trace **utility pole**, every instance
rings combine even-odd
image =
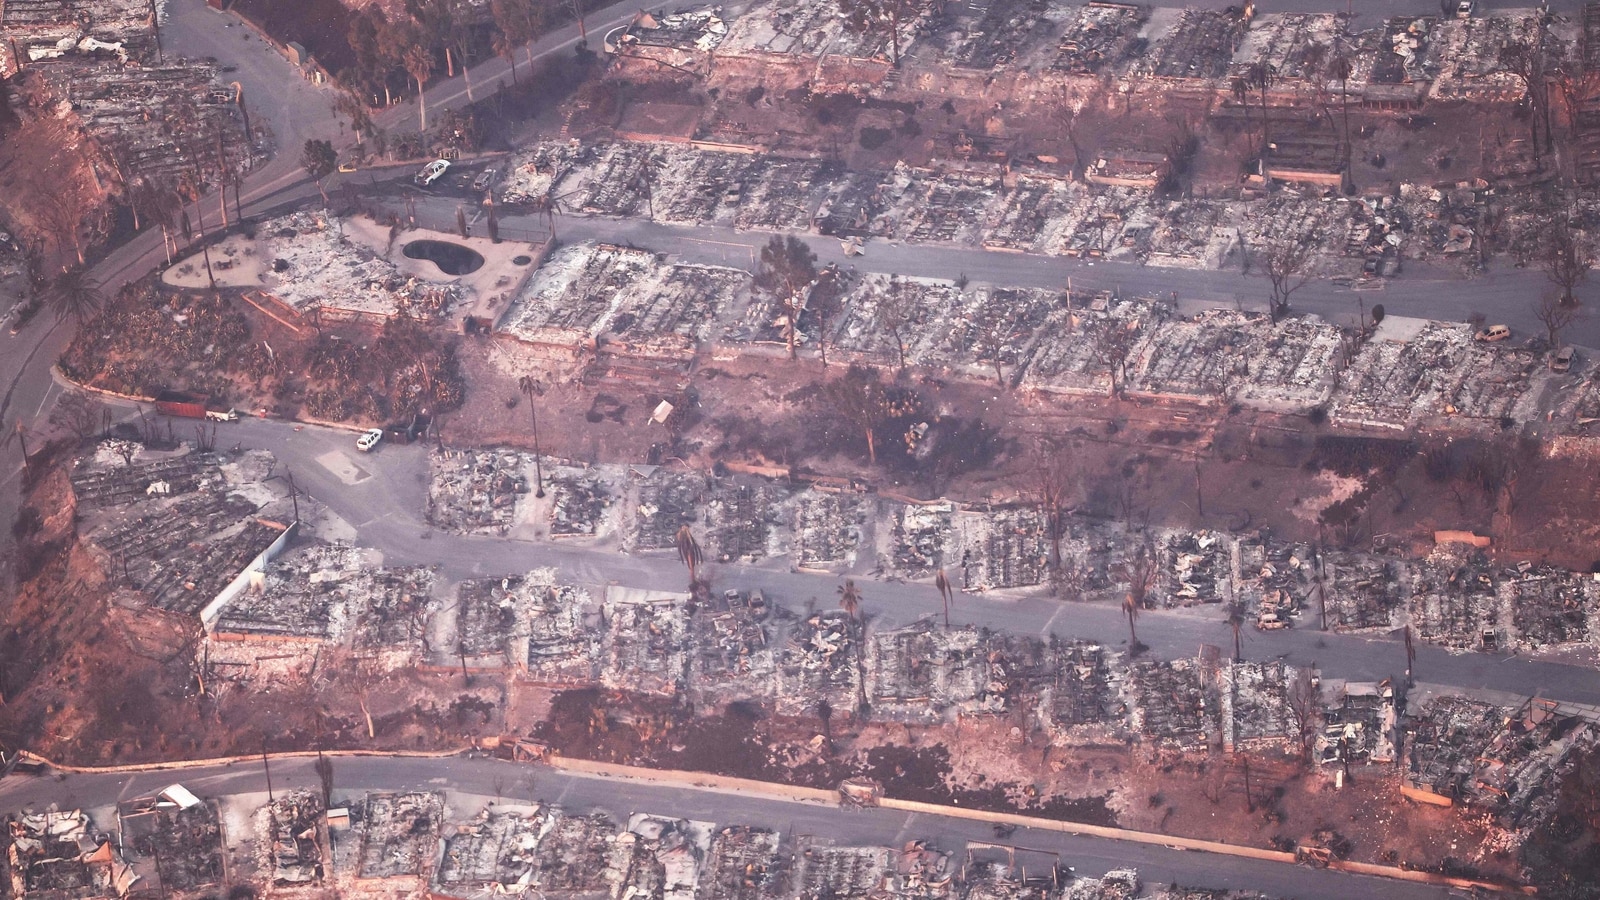
[[[301,520],[298,507],[298,492],[292,474],[292,470],[286,469],[286,477],[289,483],[291,490],[291,498],[293,506],[294,521],[297,523]]]
[[[274,801],[267,749],[267,740],[263,736],[262,743],[262,756],[270,805]]]

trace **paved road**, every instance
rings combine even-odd
[[[963,274],[975,282],[1010,286],[1064,288],[1070,278],[1075,290],[1119,289],[1125,293],[1165,297],[1177,292],[1184,313],[1241,304],[1245,309],[1266,310],[1270,289],[1265,276],[1243,274],[1237,270],[1207,271],[1037,255],[1025,255],[942,244],[870,240],[862,257],[845,257],[839,240],[802,234],[821,260],[868,271],[956,279]],[[1462,322],[1475,311],[1510,325],[1519,337],[1545,333],[1534,314],[1534,302],[1553,286],[1538,269],[1519,269],[1498,259],[1486,274],[1469,280],[1422,263],[1410,263],[1406,272],[1378,291],[1356,291],[1324,281],[1311,281],[1291,296],[1293,311],[1316,314],[1336,324],[1354,324],[1361,309],[1382,302],[1389,314]],[[753,268],[755,255],[771,234],[714,225],[664,225],[641,219],[619,220],[568,215],[556,219],[556,231],[562,241],[600,240],[637,245],[695,262]],[[1564,332],[1567,342],[1600,347],[1600,317],[1585,314]],[[457,199],[438,197],[419,204],[435,221],[453,221]],[[501,221],[508,226],[544,234],[546,226],[542,217],[507,215]],[[1600,284],[1586,284],[1579,287],[1580,297],[1591,302],[1600,297]]]
[[[709,791],[644,785],[569,775],[544,768],[487,760],[445,759],[338,758],[335,762],[335,795],[352,796],[368,790],[436,789],[449,791],[452,819],[470,818],[487,798],[550,801],[572,810],[602,810],[620,820],[635,811],[720,823],[771,826],[785,833],[821,835],[848,844],[897,846],[919,837],[958,857],[967,842],[993,840],[989,827],[979,822],[874,809],[848,810]],[[1405,900],[1449,897],[1441,888],[1252,860],[1021,828],[1010,839],[1015,845],[1059,853],[1063,864],[1076,867],[1080,874],[1098,876],[1113,868],[1136,867],[1147,884],[1174,882],[1217,889],[1246,889],[1305,900],[1345,900],[1363,895]],[[0,812],[57,803],[64,807],[94,808],[108,806],[120,799],[149,795],[176,781],[206,797],[265,793],[265,777],[259,763],[140,775],[72,775],[63,780],[14,776],[0,782]],[[310,760],[274,762],[271,778],[275,792],[292,788],[321,789]]]
[[[686,585],[685,571],[672,553],[630,555],[551,542],[532,542],[485,536],[465,536],[433,531],[422,520],[428,476],[426,447],[382,445],[369,456],[355,451],[351,432],[249,419],[227,426],[218,443],[270,450],[293,471],[298,486],[356,527],[358,544],[383,550],[385,565],[438,564],[446,581],[521,573],[540,566],[555,566],[572,582],[673,590]],[[1487,654],[1459,654],[1421,645],[1415,669],[1418,680],[1469,689],[1600,704],[1600,670]],[[1014,633],[1088,638],[1116,646],[1127,642],[1127,624],[1114,604],[1061,603],[1035,591],[958,596],[952,618]],[[1251,659],[1285,658],[1292,663],[1319,666],[1325,677],[1370,681],[1404,674],[1404,653],[1398,640],[1326,633],[1307,628],[1270,632],[1245,631],[1244,654]],[[1231,647],[1232,633],[1217,609],[1146,613],[1138,621],[1139,638],[1164,659],[1194,655],[1202,643]],[[813,600],[819,608],[835,604],[837,578],[743,565],[713,565],[714,588],[757,589],[798,611]],[[878,627],[896,627],[939,612],[938,593],[928,584],[863,580],[864,609]],[[370,475],[352,485],[344,482],[316,459],[330,452],[343,452]]]

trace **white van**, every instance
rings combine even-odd
[[[239,415],[237,411],[231,408],[226,410],[207,410],[205,416],[208,420],[220,422],[235,422],[239,420]]]

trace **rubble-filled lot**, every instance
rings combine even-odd
[[[850,31],[836,9],[826,3],[804,3],[766,2],[747,10],[731,23],[718,54],[736,57],[774,55],[815,58],[830,55],[854,59],[878,59],[888,63],[893,49],[887,35],[877,31],[858,33]],[[919,15],[900,22],[899,53],[904,55],[912,49],[921,22]]]
[[[536,851],[541,837],[554,818],[551,812],[540,807],[524,808],[502,805],[485,810],[470,822],[457,825],[444,837],[442,854],[436,877],[439,885],[465,889],[510,890],[531,880],[537,870],[538,858]]]
[[[258,589],[247,591],[221,609],[212,627],[213,632],[256,636],[313,639],[335,642],[343,641],[353,617],[360,613],[351,603],[361,597],[361,583],[375,567],[371,553],[333,544],[315,544],[291,551],[268,565]]]
[[[1234,662],[1219,669],[1221,706],[1222,738],[1225,747],[1240,748],[1265,743],[1279,743],[1297,734],[1297,723],[1290,697],[1300,671],[1279,661],[1269,662]],[[1311,692],[1312,682],[1303,680],[1304,696],[1295,702],[1305,702],[1304,710],[1316,709],[1318,698]]]
[[[712,323],[738,311],[749,290],[750,275],[741,270],[713,266],[666,264],[655,254],[644,250],[588,243],[562,248],[543,265],[513,301],[498,326],[500,331],[523,340],[572,348],[587,346],[598,340],[628,345],[643,351],[690,352],[708,335]]]
[[[1163,540],[1160,549],[1161,568],[1157,583],[1158,596],[1166,606],[1183,606],[1231,602],[1233,582],[1231,575],[1234,543],[1231,537],[1218,531],[1174,532]]]
[[[1508,711],[1488,703],[1454,696],[1439,696],[1408,704],[1409,727],[1407,731],[1403,777],[1411,789],[1451,800],[1463,797],[1476,763],[1505,722]]]
[[[553,584],[533,594],[528,613],[526,662],[529,679],[549,683],[591,683],[596,677],[599,652],[599,626],[592,598],[587,591],[570,585]]]
[[[1120,72],[1133,63],[1144,48],[1137,35],[1149,16],[1149,9],[1133,4],[1102,3],[1065,9],[1069,17],[1060,36],[1056,55],[1051,64],[1051,68],[1068,74],[1085,75]]]
[[[1151,19],[1151,47],[1137,66],[1155,77],[1211,80],[1220,78],[1227,72],[1248,28],[1248,23],[1235,10],[1219,11],[1198,9],[1162,10]],[[1175,22],[1163,13],[1176,15]]]
[[[603,642],[604,654],[601,671],[601,682],[610,688],[671,695],[683,690],[688,672],[688,649],[689,617],[687,596],[611,588],[606,595],[605,614],[608,630]]]
[[[131,187],[139,178],[175,183],[194,174],[185,160],[200,146],[205,150],[193,163],[202,167],[208,180],[220,175],[219,164],[244,175],[260,159],[247,141],[234,93],[221,79],[215,63],[177,59],[172,62],[114,67],[79,57],[66,57],[29,69],[52,92],[69,100],[89,135],[109,145],[123,168],[121,176]]]
[[[195,802],[186,797],[186,805],[149,798],[118,803],[117,816],[121,847],[137,875],[153,880],[158,876],[167,891],[191,891],[223,884],[226,878],[225,839],[216,801]]]
[[[328,850],[326,808],[320,793],[308,790],[297,790],[278,797],[259,811],[256,822],[258,832],[269,839],[260,842],[265,860],[260,870],[270,873],[271,883],[276,886],[289,887],[320,882],[327,874],[324,863]]]
[[[893,631],[876,631],[869,639],[870,700],[877,715],[938,722],[948,710],[994,713],[1004,712],[1006,704],[1008,662],[998,648],[990,648],[990,636],[970,627],[944,631],[927,619],[915,625]]]
[[[594,470],[551,466],[547,490],[552,495],[549,534],[556,538],[601,538],[616,530],[613,512],[616,508],[616,499],[609,484]]]
[[[863,546],[874,511],[869,501],[859,495],[813,489],[797,494],[792,504],[791,556],[797,566],[812,569],[853,568],[858,551]]]
[[[1343,553],[1328,553],[1325,562],[1325,585],[1320,602],[1325,603],[1328,627],[1343,631],[1386,631],[1399,626],[1395,615],[1411,597],[1413,576],[1412,567],[1400,560]]]
[[[1554,800],[1551,784],[1561,781],[1563,768],[1574,754],[1592,749],[1600,739],[1600,731],[1591,714],[1540,698],[1532,698],[1505,720],[1502,728],[1476,758],[1474,769],[1466,787],[1468,801],[1494,812],[1508,827],[1528,830],[1548,820]]]
[[[1417,636],[1426,641],[1458,649],[1480,649],[1492,652],[1506,647],[1510,611],[1501,607],[1495,570],[1479,554],[1457,552],[1458,545],[1446,545],[1432,554],[1425,564],[1418,567],[1408,611],[1408,619]]]
[[[639,483],[635,515],[628,548],[634,550],[658,550],[675,549],[680,528],[686,525],[694,526],[699,524],[701,513],[714,486],[714,481],[702,474],[663,468],[656,471]]]
[[[762,900],[775,894],[782,876],[781,837],[778,832],[763,828],[737,825],[730,825],[717,830],[713,836],[706,863],[699,880],[700,896],[706,900]]]
[[[1528,351],[1473,342],[1471,326],[1386,318],[1375,336],[1364,345],[1341,376],[1341,386],[1335,394],[1331,417],[1345,424],[1401,429],[1428,418],[1455,416],[1498,423],[1502,416],[1529,418],[1537,393],[1530,390],[1533,376],[1542,368],[1540,357]]]
[[[1220,698],[1205,663],[1193,660],[1161,661],[1148,660],[1133,663],[1125,683],[1129,696],[1131,727],[1150,741],[1170,742],[1189,747],[1201,747],[1215,743],[1220,735]]]
[[[444,796],[438,792],[409,792],[405,793],[374,793],[366,795],[362,808],[362,829],[357,876],[363,880],[425,875],[433,869],[439,832],[444,823]]]
[[[692,631],[689,682],[699,695],[715,699],[740,700],[754,697],[769,699],[776,688],[778,636],[790,614],[786,608],[769,603],[761,593],[729,590],[713,596],[698,606],[688,625]]]
[[[967,510],[958,513],[953,520],[955,556],[959,561],[962,588],[978,590],[1031,586],[1043,583],[1048,579],[1049,540],[1045,514],[1035,507],[1028,506],[979,511]]]
[[[864,676],[860,666],[864,628],[862,623],[841,610],[825,610],[805,617],[791,629],[788,639],[779,651],[777,667],[778,679],[777,706],[780,713],[787,715],[813,715],[819,703],[826,702],[832,709],[849,710],[857,707]]]
[[[1046,684],[1041,709],[1048,718],[1047,724],[1052,728],[1066,729],[1122,722],[1128,710],[1119,697],[1120,666],[1112,668],[1117,659],[1102,645],[1086,641],[1065,640],[1052,636],[1048,650],[1054,670],[1053,675]]]
[[[124,895],[136,876],[109,837],[93,830],[90,817],[79,809],[59,810],[52,808],[8,817],[5,825],[7,832],[0,841],[6,845],[7,889],[15,896],[109,897]]]
[[[886,535],[887,544],[880,553],[880,568],[910,578],[926,578],[947,565],[950,555],[948,550],[952,532],[953,506],[948,501],[923,505],[905,505],[896,509]]]
[[[80,530],[106,567],[137,587],[151,606],[187,615],[197,615],[252,560],[282,536],[286,525],[267,516],[283,514],[279,489],[267,485],[274,463],[270,453],[219,454],[183,447],[171,452],[153,452],[136,443],[121,439],[102,441],[93,454],[79,459],[72,473],[73,488],[86,511]]]
[[[1322,727],[1314,743],[1316,758],[1324,764],[1342,764],[1347,760],[1354,765],[1392,763],[1397,757],[1401,732],[1395,688],[1389,680],[1381,682],[1322,684]]]
[[[1306,609],[1318,610],[1316,598],[1323,589],[1317,574],[1317,551],[1309,545],[1277,541],[1268,533],[1262,532],[1238,540],[1236,544],[1238,579],[1234,587],[1234,599],[1251,615],[1256,626],[1263,630],[1274,630],[1295,624]]]
[[[438,528],[465,533],[486,533],[504,535],[519,521],[519,507],[530,490],[527,474],[533,463],[531,455],[512,450],[436,449],[430,456],[430,483],[426,513],[427,521]]]

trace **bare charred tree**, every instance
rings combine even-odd
[[[794,359],[799,332],[799,318],[805,307],[806,299],[804,295],[808,287],[817,278],[816,255],[805,242],[793,236],[783,237],[775,236],[761,249],[759,266],[755,278],[755,285],[779,300],[789,358]]]
[[[977,357],[981,359],[987,358],[996,376],[997,384],[1003,388],[1008,386],[1003,367],[1012,336],[1011,322],[1002,314],[986,322],[972,322],[973,336],[973,348]]]
[[[1109,320],[1093,336],[1093,351],[1097,362],[1106,367],[1109,375],[1109,396],[1119,396],[1126,373],[1126,361],[1138,336],[1136,325]]]
[[[32,215],[43,227],[54,243],[58,255],[70,248],[81,268],[85,263],[82,235],[84,208],[76,192],[65,186],[58,185],[52,190],[36,190],[33,195],[35,201],[30,204]]]
[[[542,453],[539,440],[537,413],[536,396],[542,397],[544,392],[543,383],[529,375],[524,375],[518,380],[519,389],[527,400],[530,413],[535,455],[536,471],[536,497],[541,498],[545,496],[542,477]]]
[[[50,422],[65,428],[81,441],[96,433],[104,415],[108,411],[103,402],[86,394],[71,392],[63,395],[58,401],[49,418]]]
[[[1573,308],[1579,305],[1575,292],[1577,286],[1585,280],[1592,265],[1592,261],[1565,209],[1555,208],[1549,214],[1547,220],[1540,229],[1539,262],[1547,278],[1560,289],[1560,304]]]
[[[1034,445],[1030,461],[1050,544],[1050,564],[1053,570],[1059,570],[1062,564],[1062,518],[1076,480],[1076,464],[1062,440],[1052,437],[1042,437]]]
[[[1130,654],[1137,654],[1146,648],[1137,638],[1136,621],[1147,603],[1149,592],[1154,586],[1160,560],[1148,536],[1140,544],[1127,566],[1128,589],[1123,602],[1123,610],[1130,627]]]
[[[1548,340],[1553,349],[1561,346],[1561,335],[1565,328],[1571,324],[1577,316],[1578,310],[1576,306],[1563,302],[1560,296],[1553,294],[1544,294],[1534,304],[1534,313],[1539,322],[1546,328]]]
[[[1296,671],[1287,688],[1286,704],[1302,760],[1305,764],[1310,764],[1314,739],[1319,727],[1320,701],[1311,668],[1301,668]]]
[[[858,365],[851,365],[843,376],[824,383],[821,392],[824,402],[843,419],[862,433],[867,443],[870,463],[876,464],[876,428],[891,411],[892,401],[877,372]]]
[[[838,0],[840,10],[844,17],[846,28],[854,32],[886,35],[890,40],[892,65],[898,68],[900,64],[900,49],[899,34],[901,23],[915,19],[924,4],[921,0]]]
[[[1282,236],[1268,243],[1263,249],[1261,261],[1271,289],[1270,312],[1275,320],[1288,314],[1291,295],[1310,280],[1309,266],[1314,248],[1308,243],[1295,236]]]
[[[853,579],[847,578],[837,590],[840,607],[852,621],[861,619],[862,594]]]
[[[911,321],[914,314],[911,292],[903,290],[897,275],[891,275],[888,285],[878,304],[878,318],[881,325],[894,338],[897,355],[897,367],[900,372],[904,372],[906,368],[904,337],[905,328]]]

